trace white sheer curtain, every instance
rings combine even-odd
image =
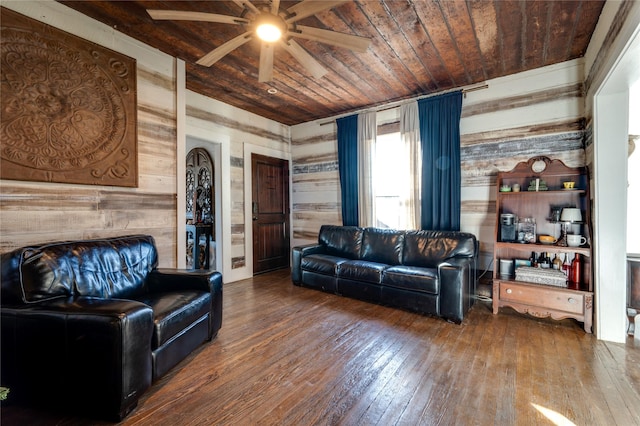
[[[402,169],[404,173],[403,180],[406,183],[402,186],[403,192],[401,198],[401,211],[400,224],[403,229],[420,229],[420,208],[421,154],[419,121],[417,101],[413,101],[400,106],[400,128],[402,145],[408,162],[408,166]]]
[[[372,227],[376,225],[375,202],[375,197],[373,183],[373,161],[375,150],[375,144],[377,132],[376,112],[358,114],[358,175],[359,179],[358,202],[359,225],[365,227]]]

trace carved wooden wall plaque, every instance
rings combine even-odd
[[[133,59],[4,8],[0,8],[1,35],[0,90],[1,95],[0,176],[4,179],[137,187],[136,73],[136,63]]]

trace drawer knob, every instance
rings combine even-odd
[[[574,304],[577,303],[576,299],[570,297],[569,299],[568,297],[568,301],[570,304]]]
[[[511,294],[512,293],[512,289],[508,288],[507,287],[506,292],[507,294]]]

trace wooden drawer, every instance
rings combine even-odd
[[[500,282],[500,300],[525,304],[533,306],[543,306],[549,309],[564,311],[570,313],[583,315],[585,306],[584,293],[576,291],[567,290],[559,288],[554,288],[549,286],[518,284],[510,282]]]

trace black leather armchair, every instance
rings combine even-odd
[[[214,271],[188,271],[157,268],[157,251],[152,237],[140,235],[94,240],[49,243],[22,248],[2,255],[1,358],[1,384],[11,389],[11,399],[31,405],[41,405],[114,420],[121,420],[136,406],[138,399],[150,385],[205,341],[212,339],[221,327],[222,315],[222,275]]]

